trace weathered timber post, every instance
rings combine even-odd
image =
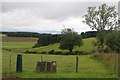
[[[45,72],[46,70],[46,62],[44,61],[40,62],[37,62],[36,71],[37,72]]]
[[[76,56],[76,73],[78,73],[78,56]]]
[[[52,66],[51,71],[52,73],[56,72],[56,65],[57,67],[56,61],[52,61]]]
[[[52,64],[52,62],[47,62],[46,71],[47,72],[51,72]]]

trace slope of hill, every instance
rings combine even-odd
[[[95,38],[88,38],[83,40],[83,45],[80,47],[75,47],[73,51],[80,51],[91,52],[91,51],[96,49],[96,47],[92,46],[92,42],[95,41]],[[53,44],[46,46],[35,48],[29,49],[29,51],[34,52],[39,52],[46,51],[47,52],[52,50],[59,51],[64,51],[62,50],[60,50],[59,47],[59,43],[55,43],[57,44]],[[67,51],[67,50],[63,50],[65,51]]]

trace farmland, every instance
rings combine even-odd
[[[87,52],[91,52],[91,51],[96,49],[96,47],[92,46],[91,42],[92,43],[94,40],[95,42],[95,38],[91,38],[87,39],[84,39],[84,42],[83,43],[85,44],[80,47],[75,47],[73,51],[75,51],[79,50]],[[52,50],[59,51],[63,51],[59,49],[59,43],[55,43],[57,44],[52,44],[50,45],[37,48],[29,49],[30,51],[34,51],[38,52],[43,51],[48,51]],[[66,51],[65,49],[64,51]],[[90,47],[87,47],[88,46]]]
[[[0,34],[0,37],[6,36],[6,34]]]
[[[23,53],[26,50],[45,51],[49,51],[54,49],[59,51],[60,50],[58,47],[59,43],[49,45],[44,47],[36,48],[32,48],[32,46],[36,43],[37,39],[31,38],[28,39],[30,40],[23,38],[19,38],[19,39],[15,37],[13,38],[5,37],[3,38],[2,49],[3,47],[2,56],[2,70],[3,77],[12,77],[29,78],[64,78],[115,78],[116,76],[116,75],[113,68],[111,69],[107,69],[107,67],[102,63],[90,57],[93,55],[79,55],[79,65],[78,72],[76,75],[75,70],[75,62],[76,56],[74,55],[59,55],[41,54],[31,54]],[[43,60],[46,61],[57,61],[57,73],[49,74],[51,73],[36,73],[35,70],[36,65],[39,60],[40,62],[40,57],[43,56]],[[79,50],[88,51],[96,49],[96,48],[91,45],[91,42],[96,39],[94,38],[87,38],[89,39],[84,39],[84,45],[79,48],[80,47],[77,47],[73,50]],[[23,72],[21,73],[16,73],[16,57],[18,53],[22,53],[23,56]],[[11,71],[9,68],[9,64],[10,54],[11,56]],[[10,51],[8,50],[5,49],[10,49]]]

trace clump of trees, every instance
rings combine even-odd
[[[37,47],[46,46],[50,44],[59,43],[60,41],[60,35],[58,34],[41,34],[43,35],[39,36],[39,38],[37,42],[33,47],[33,48]]]
[[[10,37],[39,37],[41,35],[39,33],[29,32],[3,32],[1,33],[5,34]]]
[[[96,44],[96,46],[98,46],[99,53],[100,51],[101,53],[104,49],[105,45],[106,36],[109,32],[110,31],[111,31],[118,27],[118,21],[117,17],[118,15],[116,11],[115,6],[109,6],[105,4],[103,4],[97,8],[95,7],[88,7],[87,13],[84,15],[84,20],[83,22],[90,26],[91,29],[94,29],[98,31],[97,40],[94,44]]]
[[[82,37],[76,32],[72,29],[68,28],[67,29],[63,29],[61,33],[61,38],[62,36],[60,43],[60,47],[59,48],[63,50],[69,50],[70,54],[72,54],[72,50],[73,50],[75,46],[79,46],[79,47],[83,44]]]
[[[85,31],[87,32],[82,32],[81,35],[83,39],[92,37],[96,37],[96,36],[98,32],[96,31]]]

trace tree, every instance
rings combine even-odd
[[[72,54],[72,51],[75,46],[79,46],[79,48],[82,44],[83,43],[82,38],[79,34],[72,29],[68,28],[67,29],[63,29],[61,33],[62,39],[61,37],[60,46],[59,48],[63,50],[66,50],[64,49],[69,50],[70,54]]]
[[[116,31],[118,30],[114,31],[113,31],[107,35],[106,40],[106,45],[112,49],[112,50],[116,52],[120,52],[120,31]]]
[[[101,4],[103,5],[99,6],[99,8],[93,7],[88,7],[87,13],[84,15],[84,19],[85,19],[83,22],[90,26],[91,29],[93,30],[94,29],[98,31],[98,35],[97,42],[99,42],[100,45],[98,46],[101,46],[102,50],[104,49],[105,41],[105,35],[107,34],[106,31],[106,30],[110,31],[119,26],[116,25],[118,25],[118,21],[117,17],[118,15],[115,9],[115,6],[108,6],[105,4]]]

